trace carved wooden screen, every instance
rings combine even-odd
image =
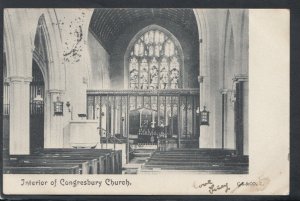
[[[135,144],[144,143],[157,144],[157,134],[164,134],[166,138],[174,138],[181,141],[178,143],[183,145],[179,147],[184,147],[185,141],[190,143],[195,141],[194,145],[190,144],[186,146],[197,147],[199,136],[199,118],[196,112],[197,108],[199,108],[199,89],[184,89],[176,90],[173,89],[169,90],[159,90],[155,91],[149,90],[87,90],[87,113],[88,119],[100,120],[100,122],[103,132],[101,133],[103,138],[113,136],[125,137],[130,134],[131,143]],[[148,141],[139,141],[138,135],[148,136]],[[154,136],[154,140],[151,142],[151,136]]]

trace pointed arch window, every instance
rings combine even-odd
[[[130,75],[130,88],[134,89],[138,89],[138,76],[139,72],[138,63],[137,59],[134,57],[130,59],[129,67]]]
[[[129,67],[129,89],[172,89],[181,88],[182,82],[181,75],[182,63],[182,59],[183,55],[179,49],[178,41],[176,44],[174,37],[170,34],[155,27],[151,29],[148,29],[135,40],[129,49],[130,55],[128,59]]]

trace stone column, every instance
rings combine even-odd
[[[212,109],[210,107],[209,101],[210,91],[209,92],[210,87],[209,80],[207,76],[201,76],[199,77],[200,87],[200,113],[203,109],[205,105],[208,110]],[[213,133],[211,132],[210,125],[200,125],[199,147],[200,148],[213,148]],[[211,123],[211,112],[210,114],[210,118],[209,123]]]
[[[239,101],[236,101],[237,106],[235,115],[238,115],[235,117],[236,119],[235,123],[238,125],[235,125],[236,129],[236,145],[237,153],[241,155],[247,155],[248,153],[248,76],[243,74],[239,74],[241,75],[236,75],[234,79],[236,83],[237,83],[239,87],[237,90],[239,90]]]
[[[235,143],[234,124],[234,114],[232,98],[233,98],[233,90],[229,89],[221,89],[220,92],[222,96],[222,124],[221,128],[223,141],[223,148],[228,149],[234,149],[235,147]]]
[[[30,90],[29,85],[32,79],[30,76],[30,78],[24,77],[15,76],[10,78],[10,142],[9,151],[10,155],[30,155],[30,114],[29,105],[30,99]]]
[[[61,102],[62,100],[62,91],[58,90],[48,90],[46,99],[47,103],[45,103],[45,128],[44,143],[44,147],[47,148],[62,148],[63,146],[63,139],[64,141],[63,134],[63,128],[64,122],[63,124],[64,116],[68,115],[66,107],[64,102],[64,110],[63,115],[54,115],[54,103],[57,99],[57,97],[60,97]]]
[[[214,98],[211,97],[211,91],[213,86],[211,84],[211,70],[209,56],[209,42],[207,36],[207,30],[204,29],[200,30],[200,27],[205,27],[205,20],[200,16],[203,16],[203,11],[198,10],[198,15],[199,13],[198,19],[200,24],[198,24],[199,31],[201,31],[201,38],[199,38],[199,55],[200,63],[199,70],[200,74],[198,79],[200,87],[200,110],[202,112],[204,105],[210,113],[209,122],[210,125],[204,125],[200,126],[199,148],[214,148],[214,124],[211,119],[214,119],[213,109],[213,102]]]
[[[227,99],[228,89],[221,89],[220,92],[222,96],[222,118],[221,133],[222,131],[221,135],[221,139],[222,137],[221,142],[222,146],[220,147],[224,148],[226,147],[227,141],[227,134],[228,136],[227,129]]]
[[[248,129],[248,125],[249,117],[248,119],[249,114],[248,110],[249,106],[249,102],[248,101],[249,97],[248,92],[249,94],[248,79],[244,79],[243,89],[244,93],[243,112],[244,110],[243,117],[243,125],[244,132],[243,130],[244,136],[244,155],[248,155],[249,153],[249,144]]]

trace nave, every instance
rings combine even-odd
[[[178,171],[188,173],[193,173],[233,174],[248,174],[249,161],[248,156],[238,156],[234,150],[204,149],[175,149],[166,151],[152,150],[152,152],[144,152],[146,151],[132,153],[131,163],[124,165],[122,163],[122,152],[104,149],[46,149],[38,151],[33,154],[25,156],[10,156],[4,159],[3,170],[5,174],[149,174],[164,173]]]
[[[4,91],[3,112],[4,172],[11,174],[17,173],[98,174],[142,174],[169,171],[179,171],[211,173],[229,173],[248,174],[248,156],[248,11],[229,9],[212,10],[200,9],[135,9],[27,9],[21,10],[7,9],[4,16]]]

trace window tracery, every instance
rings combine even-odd
[[[153,29],[148,31],[141,36],[137,39],[132,47],[130,54],[129,61],[129,87],[132,89],[173,89],[180,88],[181,78],[180,74],[181,72],[181,63],[180,56],[182,56],[178,54],[178,48],[171,37],[170,37],[162,31],[155,29]]]

